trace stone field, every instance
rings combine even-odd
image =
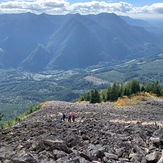
[[[114,103],[109,102],[100,104],[73,103],[58,101],[53,101],[45,103],[40,110],[33,113],[16,125],[6,129],[0,130],[0,163],[90,163],[88,162],[97,163],[163,163],[163,100],[161,99],[153,98],[138,105],[132,106],[127,106],[119,108],[114,107]],[[65,113],[67,116],[73,113],[76,117],[75,122],[61,121],[61,113]]]

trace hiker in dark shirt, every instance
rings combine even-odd
[[[73,122],[75,122],[75,118],[76,118],[74,114],[71,115],[72,121]]]
[[[71,113],[68,117],[68,122],[71,122]]]
[[[63,121],[65,121],[66,115],[63,113],[62,112],[61,119]]]

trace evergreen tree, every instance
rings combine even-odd
[[[81,96],[79,100],[80,101],[85,101],[84,98],[84,96]]]
[[[94,91],[95,95],[95,99],[96,103],[100,103],[101,101],[101,100],[99,92],[95,89],[95,93]]]
[[[124,95],[129,96],[132,94],[134,94],[140,92],[140,85],[138,80],[134,79],[134,80],[127,82],[124,87]]]
[[[91,96],[89,92],[85,94],[84,99],[86,101],[90,101],[90,97],[91,99],[90,95]]]
[[[122,83],[121,83],[119,87],[119,97],[123,97],[124,93],[124,87]]]
[[[111,86],[110,96],[109,94],[110,98],[110,101],[116,101],[118,99],[119,95],[119,85],[115,83],[114,83],[112,87]]]
[[[132,93],[131,87],[131,83],[129,81],[124,87],[124,95],[126,96],[130,96]]]
[[[140,88],[139,81],[135,79],[131,81],[131,94],[134,94],[140,92]]]
[[[100,103],[101,101],[99,92],[95,89],[96,90],[91,90],[91,97],[90,95],[91,99],[90,97],[90,103]]]
[[[152,92],[158,96],[161,96],[161,87],[158,81],[157,81],[153,84],[153,88]]]
[[[146,93],[147,92],[156,94],[157,96],[161,96],[162,94],[162,90],[160,85],[158,81],[157,81],[153,83],[148,83],[144,86],[145,88]]]
[[[91,90],[90,95],[90,103],[95,103],[94,90]]]
[[[105,102],[107,101],[107,90],[106,89],[102,91],[101,94],[101,100]]]
[[[141,92],[144,92],[145,90],[145,88],[143,84],[141,87]]]
[[[84,95],[80,97],[80,101],[90,101],[90,93],[88,92],[89,93],[85,93]]]
[[[107,101],[110,101],[110,96],[111,90],[111,86],[109,86],[106,93],[107,93],[107,97],[106,95],[107,98]]]
[[[148,83],[144,85],[145,91],[148,92],[152,92],[153,87],[151,83]]]

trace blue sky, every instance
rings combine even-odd
[[[103,12],[110,13],[114,13],[118,15],[122,15],[129,16],[135,18],[152,18],[163,19],[163,0],[110,0],[0,0],[0,14],[7,13],[21,13],[30,12],[38,14],[45,13],[55,15],[61,15],[71,13],[73,14],[78,13],[85,15],[88,14],[97,14]]]
[[[149,5],[156,3],[160,3],[161,1],[161,0],[124,0],[124,2],[130,3],[136,6],[140,6]],[[72,3],[83,2],[88,2],[91,0],[67,0],[72,4]],[[100,0],[98,1],[112,2],[112,3],[116,2],[120,2],[123,0]],[[162,1],[163,2],[163,0]]]

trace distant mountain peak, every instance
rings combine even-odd
[[[88,66],[96,65],[100,62],[111,62],[117,63],[145,56],[149,56],[153,54],[162,53],[163,51],[162,47],[163,43],[162,39],[156,35],[146,31],[144,28],[130,25],[121,17],[113,13],[101,13],[97,15],[82,15],[78,14],[58,15],[49,15],[44,13],[39,15],[36,15],[32,13],[26,13],[22,14],[18,14],[0,15],[0,47],[4,52],[3,60],[0,62],[8,67],[15,67],[22,66],[24,69],[32,71],[41,71],[48,68],[57,69],[84,68]],[[136,21],[132,19],[133,22]],[[4,38],[9,38],[5,40]]]

